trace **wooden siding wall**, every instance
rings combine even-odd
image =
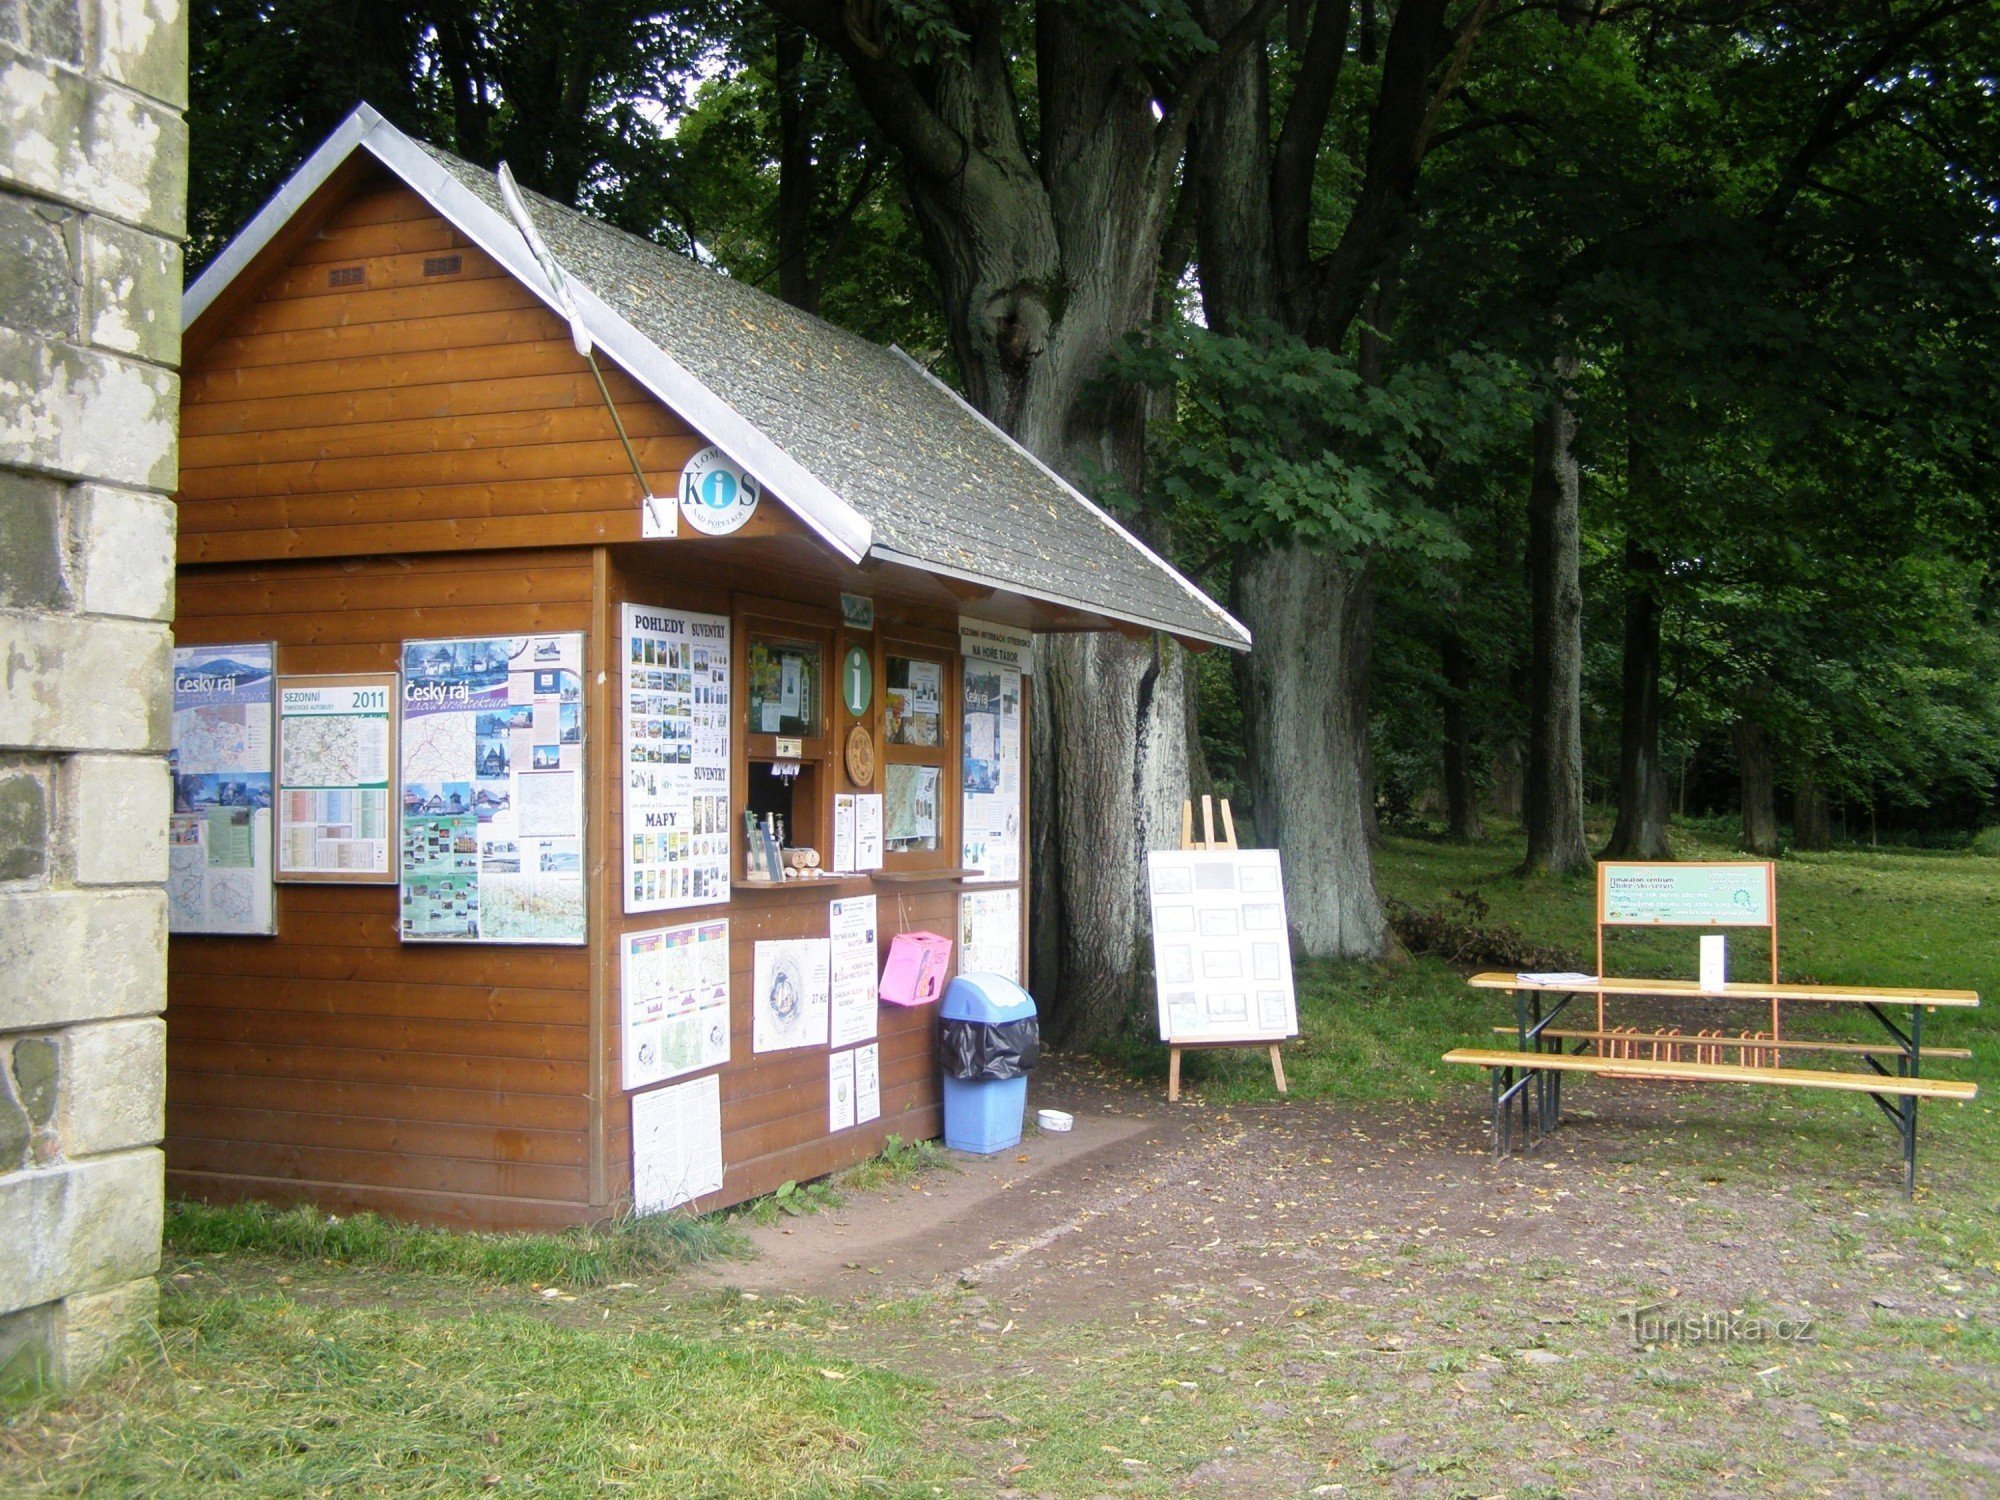
[[[183,378],[181,560],[211,562],[425,550],[585,544],[639,537],[634,477],[589,368],[573,349],[566,326],[412,192],[396,185],[352,197],[217,338],[197,345]],[[701,443],[680,420],[620,371],[607,365],[606,380],[646,473],[660,494],[673,494],[680,468]],[[456,274],[426,277],[425,261],[458,256]],[[361,285],[328,285],[334,271],[360,272]]]
[[[308,1199],[335,1208],[369,1207],[440,1223],[546,1225],[589,1219],[590,1102],[589,949],[402,944],[398,936],[395,886],[278,885],[276,938],[174,937],[169,944],[167,1154],[173,1190],[210,1198]],[[333,562],[181,570],[176,638],[182,645],[275,639],[280,674],[396,670],[402,638],[590,629],[593,609],[591,551],[549,554],[484,553],[377,562],[365,568]]]

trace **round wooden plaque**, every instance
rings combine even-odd
[[[872,784],[875,762],[875,751],[871,735],[865,726],[856,724],[850,731],[845,744],[845,763],[850,782],[859,787],[866,787]]]

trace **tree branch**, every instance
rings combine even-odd
[[[893,61],[877,29],[875,6],[867,0],[771,0],[776,13],[813,34],[840,55],[871,114],[914,170],[937,179],[953,178],[964,168],[971,145],[935,111],[907,67]]]
[[[1205,92],[1253,39],[1260,39],[1281,0],[1259,0],[1217,41],[1213,50],[1201,56],[1184,72],[1172,101],[1164,101],[1164,110],[1156,134],[1155,161],[1170,166],[1179,161],[1194,112]]]
[[[1312,190],[1319,151],[1345,59],[1353,11],[1350,0],[1320,0],[1302,54],[1294,92],[1286,110],[1272,159],[1270,193],[1275,250],[1281,278],[1294,281],[1308,265]]]

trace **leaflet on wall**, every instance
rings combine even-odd
[[[881,1109],[879,1063],[879,1044],[871,1043],[854,1050],[855,1123],[866,1123],[880,1117]]]
[[[400,684],[396,673],[285,677],[278,681],[277,879],[298,882],[393,883],[396,878],[396,810],[391,788],[395,716]]]
[[[586,942],[583,823],[582,635],[568,634],[404,642],[401,737],[400,933],[404,941],[579,944]]]
[[[877,897],[869,896],[834,899],[829,904],[830,985],[829,1045],[839,1047],[874,1037],[877,1031],[878,997]]]
[[[856,1124],[855,1076],[855,1053],[851,1051],[831,1053],[828,1062],[828,1131],[833,1134]]]
[[[632,1097],[633,1209],[639,1215],[663,1212],[721,1189],[724,1172],[720,1129],[719,1073]]]
[[[622,1085],[628,1091],[729,1061],[730,1050],[729,925],[725,919],[676,927],[626,932],[622,938],[621,990],[623,1025]]]
[[[1016,669],[968,657],[965,662],[963,710],[962,865],[982,872],[985,881],[1014,882],[1020,878],[1020,818],[1022,783],[1021,711],[1022,677]]]
[[[859,872],[883,869],[885,816],[885,797],[881,794],[857,794],[855,798],[856,828],[854,869]]]
[[[959,973],[995,973],[1017,983],[1021,982],[1019,890],[965,891],[960,898],[960,930]]]
[[[1276,1041],[1298,1032],[1280,862],[1275,849],[1153,851],[1148,858],[1158,1009],[1163,1041]]]
[[[730,651],[728,618],[627,603],[622,606],[624,693],[624,911],[634,913],[727,902],[730,895]]]
[[[855,870],[856,800],[854,794],[842,793],[835,795],[831,869],[832,873],[849,873]]]
[[[754,945],[753,982],[753,1051],[758,1053],[827,1044],[829,999],[829,942],[825,938],[760,942]]]
[[[274,643],[176,648],[174,658],[170,756],[173,792],[169,829],[168,919],[170,932],[267,935],[274,931],[272,813]]]

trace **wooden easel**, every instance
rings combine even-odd
[[[1194,809],[1191,799],[1183,802],[1181,849],[1186,850],[1236,850],[1238,846],[1231,807],[1227,799],[1219,799],[1223,830],[1221,838],[1217,838],[1215,824],[1215,799],[1205,794],[1201,797],[1202,840],[1195,840]],[[1180,1095],[1181,1062],[1183,1051],[1252,1044],[1227,1042],[1170,1044],[1169,1103],[1177,1102]],[[1280,1095],[1288,1094],[1278,1043],[1271,1043],[1269,1051],[1275,1086]]]

